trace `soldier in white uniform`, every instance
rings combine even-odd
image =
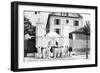
[[[47,47],[44,47],[42,53],[43,58],[47,58]]]
[[[41,47],[38,47],[37,57],[40,58],[42,57]]]
[[[51,49],[50,45],[48,48],[47,46],[47,58],[50,58],[51,54],[50,49]]]
[[[66,49],[63,45],[62,47],[61,50],[61,57],[64,58],[65,57],[65,53]]]

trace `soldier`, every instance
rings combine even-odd
[[[50,58],[51,53],[50,52],[51,47],[49,45],[47,48],[47,58]]]
[[[42,57],[41,47],[38,47],[37,57],[40,58]]]
[[[71,56],[72,48],[73,47],[69,46],[69,56]]]
[[[62,46],[61,51],[61,57],[64,58],[65,57],[66,49],[64,46]]]

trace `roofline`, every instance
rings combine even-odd
[[[89,35],[91,34],[86,34],[83,32],[76,31],[68,33],[71,34],[80,34]]]
[[[50,16],[62,17],[74,18],[84,18],[82,16],[78,17],[66,16],[58,15],[54,15],[50,14]]]

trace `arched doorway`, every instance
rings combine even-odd
[[[48,46],[58,46],[58,41],[57,41],[54,39],[53,39],[48,42]]]
[[[49,32],[48,35],[47,33],[45,38],[47,39],[47,45],[50,46],[55,46],[59,45],[60,39],[60,35],[55,32]]]

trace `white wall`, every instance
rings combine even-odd
[[[14,0],[0,0],[0,35],[1,33],[0,38],[0,73],[11,73],[10,69],[9,71],[10,65],[10,27],[11,29],[10,24],[11,15],[10,12],[10,2]],[[100,7],[100,0],[24,0],[25,1],[38,2],[53,3],[69,4],[73,4],[86,5],[97,5],[98,7],[99,10]],[[67,73],[99,73],[100,71],[100,63],[99,61],[99,66],[97,67],[86,68],[82,68],[66,69],[54,70],[50,70],[48,71],[49,70],[41,71],[34,71],[37,73],[62,73],[60,72]],[[100,46],[98,48],[99,50],[98,51],[100,52]],[[28,73],[33,73],[32,71],[30,72],[25,72]],[[100,37],[100,34],[98,34],[98,37]],[[97,11],[99,11],[98,13],[100,13],[100,12],[100,10]],[[100,58],[98,59],[100,62]],[[100,15],[100,14],[98,14],[99,17]],[[100,27],[100,25],[97,26]],[[97,30],[100,31],[100,29]],[[100,38],[98,39],[99,41],[100,39]],[[100,42],[100,41],[98,42],[99,44]],[[100,54],[99,52],[99,57],[100,55]],[[99,22],[98,25],[100,22],[100,20]],[[24,1],[22,0],[20,0],[22,1]]]
[[[79,18],[75,18],[61,17],[51,16],[50,19],[50,31],[54,32],[55,27],[56,28],[59,28],[60,30],[60,35],[64,37],[68,37],[69,33],[76,30],[77,29],[78,29],[84,26],[83,21],[83,19]],[[54,21],[55,23],[55,19],[59,19],[60,21],[60,25],[55,25]],[[76,20],[80,21],[79,22],[79,26],[74,26],[74,23],[72,23]],[[66,20],[69,20],[68,24],[67,22],[66,24]]]

